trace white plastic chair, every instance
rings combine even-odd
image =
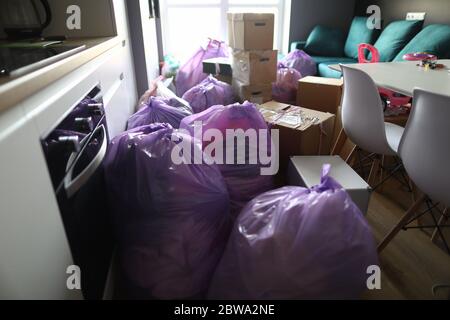
[[[380,97],[378,89],[373,80],[364,72],[349,66],[340,65],[343,72],[344,86],[344,90],[342,102],[342,120],[343,128],[348,138],[360,148],[371,153],[377,154],[377,157],[382,156],[397,156],[398,148],[404,129],[403,127],[390,123],[384,121],[383,103]],[[372,176],[379,166],[379,159],[376,158],[372,165],[371,173],[368,180],[370,184]],[[401,168],[399,164],[383,182]]]
[[[414,90],[413,107],[399,147],[399,155],[410,178],[424,194],[408,209],[400,220],[385,237],[378,247],[380,253],[400,230],[404,228],[417,215],[417,210],[428,197],[433,200],[439,202],[445,207],[450,207],[450,169],[448,160],[450,159],[450,148],[448,144],[450,137],[450,97],[431,93],[420,89]]]
[[[371,78],[363,71],[342,65],[344,84],[344,91],[342,103],[342,120],[343,128],[350,140],[363,149],[367,151],[382,155],[397,155],[398,147],[404,128],[395,124],[384,122],[384,114],[381,99],[377,87]]]

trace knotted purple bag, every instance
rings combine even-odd
[[[232,86],[224,82],[215,79],[211,74],[199,84],[195,86],[189,90],[183,95],[183,99],[187,101],[192,108],[194,113],[199,113],[214,105],[226,105],[236,102],[234,92]]]
[[[153,123],[165,123],[170,124],[174,128],[178,128],[182,119],[187,116],[192,114],[192,111],[175,99],[168,99],[160,97],[152,97],[147,98],[149,99],[142,103],[145,105],[128,119],[127,128],[130,129]]]
[[[313,76],[317,74],[317,69],[315,61],[306,53],[302,50],[296,49],[292,51],[279,62],[284,66],[296,69],[303,77],[309,76]]]
[[[367,287],[368,266],[378,265],[376,248],[371,229],[363,215],[347,193],[335,180],[328,176],[329,165],[324,167],[320,185],[310,189],[298,187],[285,187],[262,194],[248,204],[237,219],[224,254],[214,274],[209,293],[211,299],[345,299],[358,298]]]
[[[229,234],[230,224],[228,209],[229,198],[225,183],[216,165],[198,164],[176,164],[179,157],[193,163],[190,152],[180,154],[175,147],[182,145],[191,147],[194,152],[201,152],[190,136],[182,134],[166,124],[153,124],[136,128],[120,134],[112,140],[105,161],[105,172],[108,189],[108,196],[114,227],[118,242],[118,255],[120,263],[120,283],[126,298],[149,299],[147,298],[170,299],[203,298],[209,285],[210,278],[221,256]]]
[[[297,92],[298,82],[302,77],[300,73],[295,69],[285,66],[280,63],[278,67],[277,76],[277,81],[272,84],[272,95],[274,100],[279,102],[286,103],[294,103],[296,99]]]
[[[210,39],[206,47],[207,48],[200,47],[196,53],[183,65],[178,70],[175,78],[177,95],[180,97],[187,91],[193,87],[198,84],[207,77],[207,74],[203,73],[203,61],[207,59],[222,57],[228,57],[228,49],[227,45],[223,42],[216,40]]]

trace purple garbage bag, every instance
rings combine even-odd
[[[184,94],[182,98],[188,102],[192,108],[194,113],[199,113],[214,105],[227,105],[236,102],[234,92],[232,86],[224,82],[220,81],[216,79],[211,75],[210,75],[197,85],[190,89]]]
[[[147,102],[144,103],[144,107],[139,110],[128,119],[127,128],[130,129],[153,123],[169,123],[173,128],[178,128],[182,119],[187,116],[192,114],[192,111],[187,107],[183,105],[176,99],[168,99],[160,97],[152,97],[154,96],[148,98]]]
[[[267,167],[267,163],[262,163],[259,154],[261,145],[265,143],[266,154],[271,155],[271,141],[269,129],[267,124],[255,105],[249,102],[245,102],[242,104],[237,103],[225,106],[223,105],[216,105],[200,113],[189,116],[183,119],[180,125],[180,130],[187,130],[191,136],[202,139],[202,144],[205,151],[212,141],[196,136],[197,125],[200,125],[203,137],[212,129],[218,130],[221,134],[220,141],[213,140],[224,148],[218,166],[226,182],[230,196],[231,210],[231,214],[234,219],[245,205],[256,196],[273,188],[273,177],[270,175],[265,175],[261,174],[261,169]],[[256,138],[253,142],[245,141],[245,151],[242,158],[238,158],[238,143],[228,144],[226,136],[226,131],[231,130],[235,131],[240,129],[246,132],[255,131]],[[231,162],[227,160],[227,154],[231,154],[234,156]],[[257,161],[252,163],[249,160],[253,156],[257,157]],[[219,157],[215,152],[213,156]]]
[[[206,48],[200,47],[196,53],[182,66],[178,70],[175,78],[177,95],[181,97],[188,90],[198,84],[207,77],[207,74],[203,73],[203,66],[202,64],[203,60],[221,57],[228,57],[228,47],[224,42],[215,40],[210,40]]]
[[[303,77],[309,76],[313,76],[317,74],[317,69],[315,61],[306,53],[302,50],[296,49],[292,51],[281,60],[279,64],[283,66],[293,68],[300,72]]]
[[[296,69],[288,67],[279,67],[277,73],[277,81],[272,84],[272,95],[274,100],[279,102],[286,103],[294,103],[296,99],[298,82],[302,77],[300,73]]]
[[[105,172],[108,189],[108,197],[118,244],[118,253],[121,271],[120,282],[127,298],[183,299],[204,297],[212,274],[223,252],[230,229],[230,220],[228,210],[229,199],[225,184],[216,165],[198,164],[185,164],[176,160],[177,155],[184,161],[193,161],[190,156],[191,152],[180,152],[175,148],[181,145],[192,147],[194,153],[200,149],[189,135],[184,135],[166,124],[152,124],[127,131],[112,139],[105,161]]]
[[[363,215],[344,189],[328,175],[329,165],[324,168],[321,184],[310,189],[299,187],[285,187],[265,193],[256,198],[246,206],[234,225],[228,245],[212,279],[208,297],[212,299],[342,299],[358,298],[365,289],[368,277],[367,270],[369,266],[378,265],[377,253],[371,229]]]

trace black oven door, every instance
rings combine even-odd
[[[106,154],[108,143],[108,133],[104,116],[92,133],[84,138],[87,141],[82,141],[83,148],[78,152],[72,152],[66,164],[66,173],[60,188],[56,192],[57,199],[74,262],[81,269],[81,289],[85,299],[102,299],[104,292],[113,253],[114,245],[110,220],[107,204],[103,168],[103,161]]]

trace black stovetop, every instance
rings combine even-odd
[[[45,46],[41,47],[37,46],[0,46],[0,76],[9,76],[14,77],[22,75],[55,62],[82,50],[85,46],[59,45],[53,46]]]

